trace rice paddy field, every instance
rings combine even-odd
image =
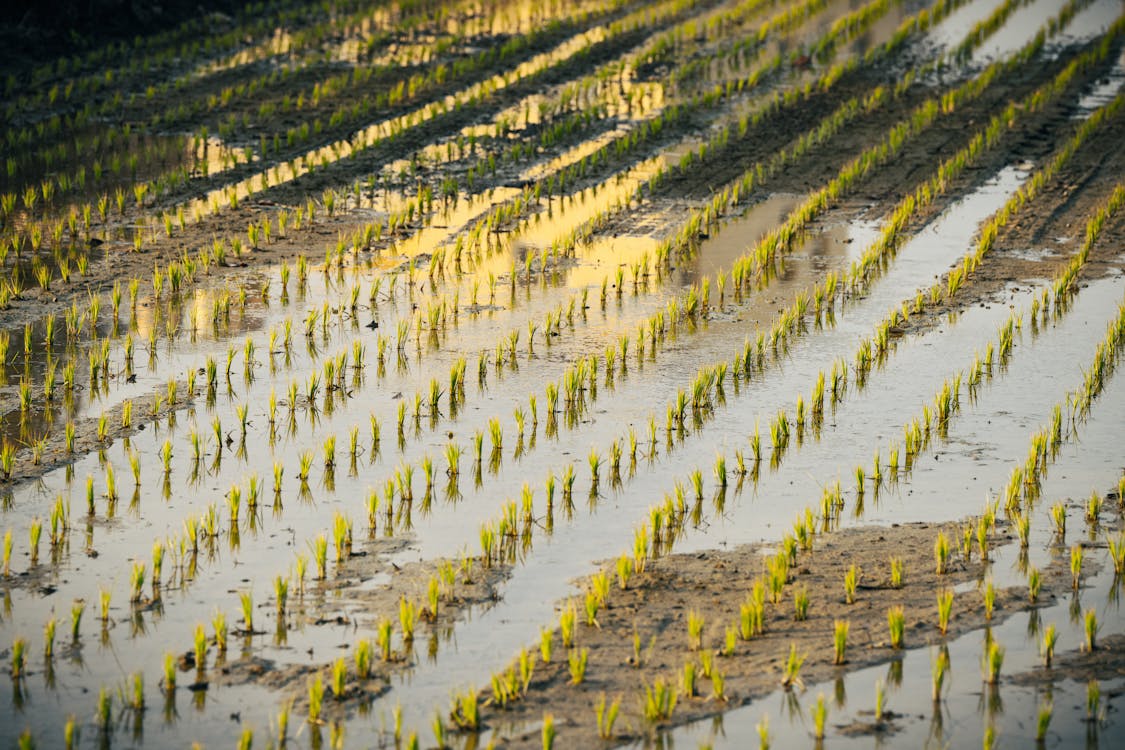
[[[1125,381],[1116,373],[1125,345],[1125,5],[1119,0],[498,0],[480,1],[269,0],[2,72],[0,135],[0,743],[5,747],[880,747],[1124,747]]]

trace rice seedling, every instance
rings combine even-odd
[[[1079,587],[1082,573],[1083,553],[1083,549],[1080,544],[1076,544],[1071,547],[1070,554],[1070,569],[1072,576],[1072,587],[1076,592]]]
[[[847,641],[849,629],[849,622],[845,620],[836,620],[834,623],[834,664],[839,665],[845,664],[846,656]]]
[[[44,658],[49,661],[53,657],[55,636],[56,634],[57,622],[54,617],[50,617],[45,624],[44,629]]]
[[[899,649],[903,648],[905,623],[904,610],[901,605],[896,605],[888,609],[887,617],[891,643],[892,648]]]
[[[198,671],[202,674],[206,665],[206,659],[208,648],[208,641],[205,629],[202,624],[197,624],[194,631],[193,644],[194,663]]]
[[[612,739],[613,735],[613,730],[620,708],[621,697],[617,697],[614,701],[607,706],[607,698],[604,692],[600,694],[598,702],[595,705],[596,724],[599,738],[606,740]]]
[[[72,644],[78,644],[80,635],[80,630],[81,622],[85,609],[85,602],[81,600],[76,600],[71,607],[71,640]]]
[[[994,640],[992,640],[988,643],[985,658],[985,681],[991,685],[996,685],[999,681],[1000,671],[1002,666],[1005,653],[1005,649]]]
[[[588,658],[588,648],[582,648],[580,649],[571,649],[568,655],[568,669],[571,676],[571,684],[578,685],[584,681]]]
[[[783,673],[782,685],[787,691],[803,685],[799,675],[801,667],[808,655],[802,655],[798,656],[795,644],[791,643],[789,654],[787,658]]]
[[[704,617],[694,610],[689,610],[687,617],[688,641],[690,650],[696,651],[702,648],[703,633],[705,622]]]
[[[1066,511],[1065,506],[1061,501],[1050,507],[1050,515],[1055,525],[1056,533],[1061,544],[1065,540],[1066,522]]]
[[[939,532],[934,547],[934,552],[936,563],[936,573],[943,576],[947,571],[951,553],[949,541],[943,532]]]
[[[1115,574],[1119,576],[1125,573],[1125,531],[1118,534],[1117,538],[1110,538],[1107,534],[1107,545],[1112,563],[1114,568]]]
[[[390,661],[392,655],[391,646],[392,624],[388,618],[382,617],[378,622],[376,627],[377,641],[380,651],[381,659],[385,662]]]
[[[1087,500],[1085,517],[1088,523],[1092,526],[1098,526],[1103,505],[1103,499],[1095,490]]]
[[[1088,652],[1093,652],[1096,647],[1096,641],[1097,633],[1100,627],[1097,621],[1096,609],[1090,608],[1085,611],[1083,618],[1084,636],[1084,650]]]
[[[938,624],[939,630],[942,635],[946,635],[952,610],[953,598],[953,591],[950,589],[946,589],[939,592],[937,596],[938,618]]]
[[[328,539],[325,534],[321,533],[308,543],[309,544],[317,570],[317,580],[326,580]]]
[[[1032,604],[1038,603],[1042,580],[1040,572],[1037,567],[1031,566],[1028,570],[1028,582],[1029,599]]]
[[[413,641],[418,614],[417,607],[413,601],[409,600],[405,597],[401,597],[399,603],[399,620],[403,641],[408,643]]]
[[[853,563],[849,568],[845,575],[844,587],[845,589],[845,602],[848,604],[854,604],[857,589],[861,574],[859,568]]]
[[[323,703],[325,688],[320,674],[317,674],[307,682],[309,704],[308,713],[308,722],[311,724],[319,724]]]
[[[145,578],[146,568],[144,562],[132,562],[130,577],[132,594],[130,601],[133,603],[137,603],[143,600],[143,587]]]
[[[772,604],[780,601],[784,586],[788,582],[789,559],[787,555],[779,554],[766,559],[767,569],[767,583]]]
[[[816,739],[820,740],[824,738],[825,734],[827,715],[827,705],[823,693],[818,694],[817,700],[811,711],[814,727],[814,735]]]
[[[642,714],[647,721],[654,723],[670,720],[673,714],[677,700],[677,691],[671,688],[664,679],[657,677],[651,686],[645,686],[642,701]]]
[[[696,666],[692,661],[687,661],[683,668],[680,679],[680,693],[685,697],[694,697],[696,694]]]
[[[1057,629],[1052,623],[1044,629],[1042,648],[1042,653],[1045,665],[1048,669],[1052,667],[1054,652],[1058,637]]]
[[[982,597],[985,608],[985,618],[990,621],[992,620],[995,604],[996,590],[990,578],[985,585]]]
[[[577,618],[577,611],[574,603],[571,599],[560,613],[559,621],[560,627],[560,634],[564,648],[569,648],[573,647],[575,629]]]
[[[802,586],[794,590],[795,620],[800,621],[806,620],[808,616],[809,600],[809,594],[806,586]]]

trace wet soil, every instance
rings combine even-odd
[[[889,527],[852,528],[817,536],[813,551],[800,553],[780,603],[766,605],[764,632],[747,641],[738,640],[732,655],[722,655],[726,628],[739,623],[739,606],[747,599],[753,581],[763,574],[764,549],[756,546],[657,559],[622,592],[615,585],[595,627],[579,625],[574,646],[589,651],[588,670],[581,685],[572,685],[566,654],[556,633],[551,663],[537,662],[528,695],[503,709],[487,704],[481,715],[486,726],[533,725],[546,713],[553,713],[561,742],[590,747],[598,741],[593,715],[602,694],[622,702],[613,740],[624,741],[648,736],[660,728],[714,715],[781,688],[791,645],[807,658],[792,689],[801,692],[803,684],[822,681],[847,670],[899,660],[903,651],[891,647],[887,622],[888,608],[901,605],[905,613],[904,648],[939,647],[947,639],[990,624],[984,613],[982,583],[989,569],[974,549],[971,557],[956,556],[945,575],[936,575],[933,548],[939,531],[952,540],[959,538],[960,525],[894,524]],[[689,611],[704,616],[703,648],[713,654],[714,668],[724,675],[724,697],[715,696],[713,683],[700,675],[694,696],[681,693],[671,720],[652,723],[644,719],[640,708],[644,690],[660,678],[679,691],[684,664],[693,663],[700,672],[701,652],[689,648],[687,622]],[[1062,560],[1043,570],[1043,588],[1037,606],[1048,605],[1070,588],[1070,576]],[[994,623],[1032,606],[1025,588],[996,590]],[[956,590],[947,634],[939,632],[935,593],[947,589]],[[850,623],[844,664],[834,664],[833,624],[840,619]],[[844,576],[853,564],[862,571],[855,602],[845,603]],[[794,589],[808,590],[808,619],[794,620]],[[504,738],[506,746],[539,747],[537,731]],[[904,565],[903,587],[891,587],[889,559],[898,556]],[[1000,523],[989,541],[990,549],[1014,541],[1006,526]],[[633,646],[637,635],[642,645],[639,661]],[[856,726],[852,732],[875,731]]]

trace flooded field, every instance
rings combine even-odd
[[[1125,655],[1125,455],[1125,385],[1116,370],[1125,347],[1125,12],[1121,0],[712,0],[466,3],[269,0],[235,16],[218,15],[6,74],[0,188],[0,656],[0,743],[5,747],[455,747],[1122,746]]]

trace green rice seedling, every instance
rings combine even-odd
[[[1045,666],[1051,669],[1053,662],[1053,658],[1058,635],[1055,625],[1051,624],[1044,629],[1042,650]]]
[[[601,693],[598,701],[595,705],[596,722],[599,738],[606,740],[612,739],[613,735],[613,728],[620,710],[620,697],[616,698],[612,703],[607,706],[607,699],[605,693]]]
[[[688,611],[687,621],[689,649],[694,651],[702,648],[703,631],[705,624],[705,618],[693,609]]]
[[[334,697],[338,701],[343,699],[346,694],[347,672],[347,665],[345,659],[341,657],[334,662],[332,667],[330,687]]]
[[[947,572],[948,564],[951,554],[950,544],[943,531],[939,533],[935,542],[934,551],[936,563],[936,574],[943,575]]]
[[[932,698],[935,703],[941,700],[945,678],[949,670],[950,664],[948,652],[943,648],[938,650],[937,654],[932,661]]]
[[[825,737],[825,733],[827,716],[827,705],[823,693],[818,694],[817,700],[811,711],[814,727],[814,735],[817,740],[821,740]]]
[[[838,665],[844,664],[846,660],[846,655],[847,641],[849,629],[849,621],[843,620],[836,620],[834,624],[834,663]]]
[[[700,671],[703,676],[710,679],[714,670],[714,652],[709,649],[700,651]]]
[[[24,675],[26,664],[26,654],[28,645],[25,639],[17,637],[13,641],[11,651],[11,662],[10,673],[13,680],[20,680]]]
[[[584,598],[585,624],[592,627],[600,627],[597,618],[597,614],[601,605],[598,596],[592,591],[588,591]]]
[[[417,619],[417,608],[414,602],[402,596],[399,603],[399,620],[402,633],[403,641],[408,643],[413,641]]]
[[[216,610],[212,620],[212,625],[215,636],[214,639],[217,652],[221,655],[225,654],[227,650],[229,630],[225,615],[222,610]]]
[[[549,713],[543,714],[542,735],[542,742],[543,750],[552,750],[554,746],[554,741],[556,736],[556,732],[553,715]]]
[[[322,533],[309,542],[309,544],[317,570],[317,580],[326,580],[328,539],[325,534]]]
[[[677,692],[669,686],[665,679],[657,677],[652,686],[645,686],[642,702],[642,713],[645,719],[651,723],[657,723],[671,719],[677,700]]]
[[[1092,526],[1097,526],[1103,506],[1103,499],[1095,490],[1087,500],[1085,517],[1088,523]]]
[[[1065,540],[1066,522],[1066,511],[1065,506],[1061,501],[1050,507],[1050,515],[1055,525],[1056,532],[1059,538],[1060,543]]]
[[[983,601],[985,608],[985,616],[987,620],[991,621],[995,607],[996,591],[991,579],[986,584],[983,593]]]
[[[116,487],[115,476],[112,463],[107,463],[105,467],[105,497],[112,503],[118,499],[118,493]]]
[[[905,623],[904,616],[904,608],[900,605],[896,605],[888,609],[887,617],[891,643],[892,648],[899,649],[903,648]]]
[[[77,644],[79,640],[81,621],[84,614],[85,604],[84,600],[77,600],[72,604],[71,611],[71,640],[72,644]]]
[[[392,624],[388,618],[382,617],[378,622],[376,627],[377,641],[380,651],[381,659],[385,662],[390,661],[392,653],[391,648]]]
[[[551,660],[553,641],[553,630],[549,628],[541,628],[540,633],[540,658],[545,664],[549,664]]]
[[[1081,578],[1083,558],[1083,547],[1079,544],[1074,544],[1070,551],[1070,568],[1072,575],[1072,588],[1077,591],[1079,587]]]
[[[204,625],[197,624],[194,631],[193,643],[195,664],[201,674],[206,666],[206,659],[208,648],[208,642]]]
[[[1090,608],[1085,611],[1083,620],[1084,624],[1084,633],[1085,639],[1084,646],[1084,650],[1091,652],[1095,650],[1097,633],[1100,628],[1097,621],[1096,611],[1094,608]]]
[[[739,627],[731,625],[726,628],[723,648],[721,652],[723,656],[729,657],[734,655],[736,649],[739,636]]]
[[[1030,523],[1030,514],[1025,513],[1015,516],[1015,523],[1020,543],[1021,548],[1026,550],[1029,545]]]
[[[559,621],[561,638],[564,648],[569,648],[573,647],[575,629],[577,618],[577,611],[573,600],[570,600],[560,613]]]
[[[11,573],[10,569],[13,546],[12,532],[10,529],[5,531],[3,542],[2,563],[2,571],[5,578],[9,578]]]
[[[578,685],[584,681],[588,657],[588,648],[582,648],[580,649],[572,649],[568,655],[568,666],[571,677],[571,684]]]
[[[855,601],[857,589],[861,574],[859,568],[853,563],[846,573],[844,582],[845,592],[845,602],[852,605]]]
[[[941,590],[937,595],[938,619],[938,624],[939,630],[942,635],[946,634],[952,610],[953,596],[953,591],[950,589]]]
[[[683,696],[688,698],[696,696],[696,667],[693,662],[689,661],[685,663],[681,676],[680,687],[680,691]]]
[[[99,603],[100,619],[104,626],[108,622],[111,599],[111,590],[103,588],[99,590]]]
[[[44,628],[44,657],[49,661],[53,656],[55,636],[56,634],[57,622],[54,617],[50,617],[47,621]]]
[[[985,679],[988,684],[993,685],[998,683],[1005,652],[1005,649],[1001,646],[995,640],[991,640],[988,645],[985,660]]]
[[[144,683],[143,672],[139,671],[133,674],[131,682],[132,688],[132,698],[130,708],[137,713],[143,711],[145,706]]]
[[[479,695],[477,691],[470,690],[454,696],[453,710],[451,712],[451,719],[460,730],[474,732],[478,731],[480,727],[479,704]]]
[[[1049,699],[1043,701],[1038,708],[1036,722],[1036,741],[1040,743],[1044,741],[1052,718],[1053,710],[1053,704]]]
[[[177,679],[177,665],[175,653],[165,652],[163,660],[163,687],[166,693],[171,693],[175,691]]]
[[[33,566],[38,563],[39,545],[43,526],[42,521],[38,518],[34,518],[29,527],[29,546],[31,562]]]
[[[320,722],[320,718],[325,690],[320,673],[308,681],[308,697],[309,701],[308,718],[308,722],[312,724],[316,724]]]
[[[806,586],[802,586],[794,590],[795,620],[800,621],[806,620],[808,615],[809,601],[809,594]]]
[[[724,455],[718,454],[716,458],[716,462],[714,471],[716,480],[720,488],[726,488],[728,483],[727,475],[726,460]]]
[[[1100,707],[1100,699],[1101,695],[1100,684],[1096,678],[1088,681],[1086,695],[1086,716],[1089,721],[1100,721],[1102,717],[1102,713]]]
[[[146,569],[144,562],[132,562],[130,578],[132,588],[132,592],[130,601],[134,603],[140,602],[143,598],[143,587]]]
[[[623,555],[616,561],[616,571],[619,585],[622,590],[626,590],[633,571],[633,561],[627,556]]]
[[[988,560],[988,541],[989,523],[982,517],[976,527],[976,550],[981,554],[981,560]],[[969,558],[969,555],[965,555],[965,559]]]
[[[788,556],[783,554],[778,554],[767,559],[767,583],[769,590],[772,604],[780,601],[784,586],[787,582],[788,578],[789,560]]]
[[[241,609],[243,617],[243,632],[251,635],[254,631],[253,612],[254,608],[253,601],[253,597],[251,592],[240,592],[239,596]]]
[[[1037,567],[1031,566],[1028,571],[1028,582],[1029,600],[1033,604],[1038,602],[1041,586],[1041,574]]]
[[[799,687],[803,684],[799,675],[800,669],[808,655],[802,655],[798,656],[795,643],[791,643],[789,654],[784,669],[782,685],[786,690],[791,690],[795,687]]]
[[[1111,538],[1107,536],[1107,545],[1115,573],[1119,576],[1125,573],[1125,532],[1120,532],[1116,539]]]
[[[725,703],[727,699],[725,692],[725,675],[717,669],[711,671],[710,677],[712,685],[712,693],[715,700],[719,702]]]

